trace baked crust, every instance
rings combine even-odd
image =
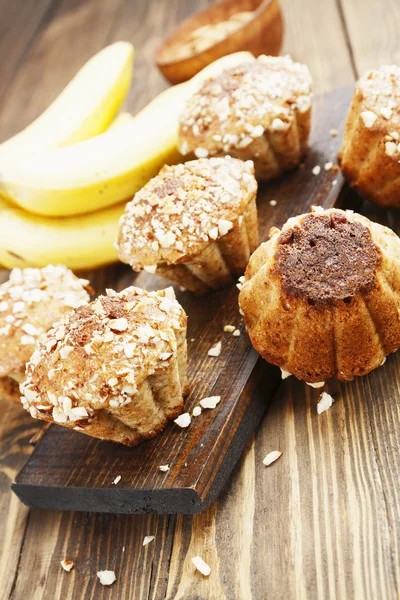
[[[344,177],[364,198],[375,202],[381,206],[400,206],[400,67],[394,66],[382,66],[378,70],[367,72],[357,83],[346,123],[342,147],[338,158]]]
[[[172,288],[152,293],[131,286],[118,294],[112,290],[107,290],[107,296],[101,296],[94,302],[76,309],[64,318],[41,339],[27,366],[25,383],[21,384],[22,403],[32,416],[62,425],[98,438],[134,445],[154,436],[164,428],[168,420],[177,417],[183,410],[183,395],[186,384],[186,315],[176,300]]]
[[[134,271],[143,269],[166,277],[193,291],[200,293],[232,283],[237,275],[244,272],[251,253],[257,245],[258,233],[256,201],[257,183],[254,177],[253,163],[225,157],[221,158],[201,159],[174,166],[165,166],[134,198],[127,206],[121,221],[119,236],[116,245],[121,261],[130,264]]]
[[[352,212],[334,209],[290,218],[281,231],[273,228],[269,240],[261,245],[251,257],[239,297],[239,303],[252,344],[262,357],[286,371],[310,383],[322,382],[333,377],[346,381],[357,375],[364,375],[383,363],[386,356],[400,347],[400,240],[393,231]],[[321,252],[327,264],[316,258],[320,276],[314,280],[310,271],[306,269],[300,281],[291,280],[289,287],[281,268],[277,268],[277,257],[284,239],[302,231],[304,221],[311,220],[330,220],[335,228],[337,222],[355,225],[359,233],[366,236],[359,252],[355,250],[346,259],[358,263],[352,268],[343,264],[338,252],[338,272],[334,278],[335,286],[331,287],[332,269],[326,267],[332,259],[332,253]],[[342,242],[340,237],[329,240],[335,247]],[[313,250],[317,256],[319,240],[316,236]],[[307,265],[309,248],[301,253]],[[304,283],[306,277],[310,280],[309,288]],[[327,238],[321,237],[321,243],[325,243]],[[366,259],[368,272],[364,273]],[[325,280],[326,286],[319,284]]]
[[[36,341],[41,334],[49,330],[54,323],[75,307],[85,304],[89,301],[89,281],[77,278],[69,269],[62,265],[55,266],[51,265],[43,268],[12,269],[9,280],[0,286],[0,378],[10,377],[18,381],[22,381],[25,371],[25,366],[35,348]]]
[[[205,81],[201,87],[188,101],[180,118],[179,137],[179,150],[184,155],[193,153],[198,157],[230,155],[243,160],[254,160],[257,180],[266,180],[274,178],[298,165],[307,150],[311,121],[312,78],[306,66],[292,61],[290,57],[259,56],[258,58],[224,71],[220,74]]]

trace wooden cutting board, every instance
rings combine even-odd
[[[12,485],[13,492],[28,506],[66,510],[123,513],[197,513],[208,507],[219,494],[280,382],[280,370],[260,360],[251,346],[238,311],[238,288],[232,287],[199,298],[187,292],[176,290],[178,299],[188,313],[188,369],[190,392],[186,400],[186,408],[190,413],[201,398],[219,394],[222,400],[215,410],[205,410],[184,430],[171,423],[162,434],[136,448],[129,448],[96,439],[53,425],[44,435]],[[260,241],[266,240],[271,226],[281,227],[289,217],[309,211],[313,204],[330,208],[336,203],[343,184],[340,171],[323,169],[326,162],[335,162],[352,91],[350,86],[314,98],[311,144],[304,165],[277,181],[260,187],[258,198]],[[126,266],[119,265],[88,274],[97,293],[103,293],[106,286],[120,290],[132,283],[150,290],[165,287],[165,281],[146,273],[135,276]],[[220,357],[208,357],[208,350],[218,341],[223,342]],[[226,324],[234,324],[242,333],[238,338],[222,331]],[[169,472],[160,472],[159,465],[169,465]],[[318,164],[321,168],[320,174],[314,175],[312,170]],[[112,483],[118,475],[121,480],[116,484]],[[333,136],[330,130],[337,130],[339,135]],[[276,207],[269,203],[276,199]]]

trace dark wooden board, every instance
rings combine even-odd
[[[160,513],[195,513],[204,510],[219,494],[280,382],[279,371],[259,360],[251,346],[238,311],[236,287],[232,287],[198,298],[188,292],[176,292],[188,315],[189,376],[190,390],[186,403],[189,413],[202,397],[220,395],[222,400],[215,410],[203,411],[201,416],[193,419],[190,427],[183,430],[171,423],[162,435],[133,449],[96,440],[53,425],[45,435],[11,487],[24,503],[30,506],[68,510],[123,513],[155,512]],[[313,204],[330,207],[335,204],[342,186],[342,177],[336,170],[324,171],[324,163],[335,161],[341,135],[334,137],[329,133],[332,128],[341,131],[353,89],[346,87],[315,98],[311,147],[303,166],[277,181],[261,187],[258,198],[260,241],[267,239],[270,226],[281,226],[289,217],[308,211]],[[97,294],[112,285],[120,290],[133,283],[147,289],[166,286],[164,281],[144,273],[135,277],[122,265],[117,283],[107,281],[107,270],[99,271],[93,281]],[[222,331],[225,324],[235,324],[244,334],[236,338]],[[206,352],[218,341],[222,341],[222,352],[218,358],[209,357]],[[169,473],[160,472],[159,465],[170,464]],[[320,174],[314,175],[311,170],[318,164],[321,168]],[[116,486],[112,483],[119,474],[122,478]],[[269,204],[271,199],[278,201],[276,207]]]

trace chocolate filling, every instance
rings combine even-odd
[[[275,268],[283,283],[284,290],[290,295],[302,296],[307,298],[311,304],[339,300],[351,303],[351,297],[361,291],[367,291],[374,286],[376,269],[380,259],[379,250],[373,242],[369,230],[358,222],[351,222],[339,212],[333,212],[328,215],[311,214],[306,216],[300,225],[281,233],[278,239],[279,246],[275,256]]]

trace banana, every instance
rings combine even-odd
[[[119,114],[118,114],[111,123],[108,128],[108,131],[113,128],[118,127],[132,121],[134,117],[131,113],[127,112],[123,112]]]
[[[6,268],[11,269],[15,267],[24,268],[32,266],[43,267],[49,264],[64,264],[72,269],[91,269],[117,261],[117,253],[112,244],[118,236],[119,220],[124,211],[125,203],[120,204],[92,213],[75,217],[59,218],[39,217],[28,213],[11,205],[4,200],[0,200],[0,264]]]
[[[0,195],[33,213],[49,216],[67,216],[94,211],[130,198],[166,163],[170,164],[183,160],[177,149],[178,121],[185,101],[205,79],[226,68],[253,58],[249,52],[240,52],[222,58],[208,66],[189,81],[167,89],[158,96],[130,121],[111,128],[103,134],[74,144],[37,154],[24,161],[10,161],[0,167]]]
[[[0,145],[0,169],[3,160],[9,160],[13,157],[21,158],[21,153],[28,154],[76,143],[102,133],[109,125],[125,97],[131,84],[134,49],[129,42],[117,42],[105,48],[87,62],[48,109],[24,130],[12,138]]]

